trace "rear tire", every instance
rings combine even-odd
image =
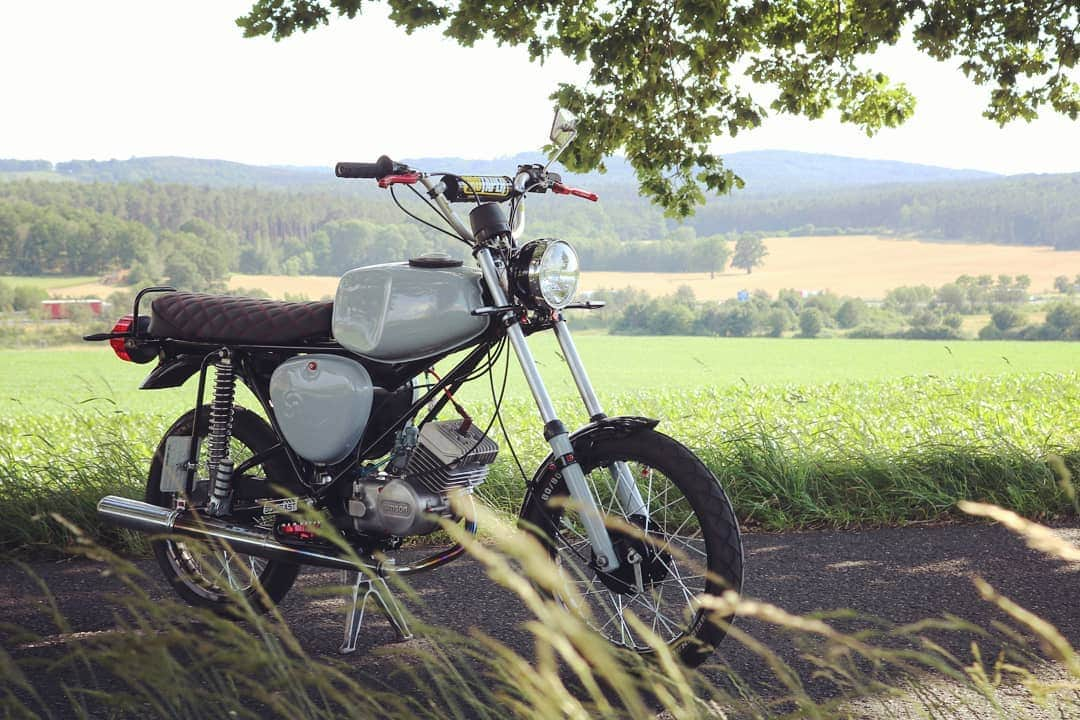
[[[685,446],[655,430],[642,428],[634,432],[574,438],[575,455],[601,508],[617,521],[640,527],[652,542],[637,540],[636,549],[644,556],[642,591],[636,590],[636,576],[602,573],[591,566],[591,550],[574,509],[565,507],[570,497],[565,483],[553,464],[548,464],[533,486],[521,514],[527,528],[538,536],[564,570],[567,582],[577,586],[577,592],[566,597],[579,597],[589,604],[590,626],[617,646],[645,655],[654,652],[623,619],[630,609],[674,649],[683,662],[694,667],[705,661],[725,635],[725,630],[694,605],[692,598],[702,594],[719,595],[728,589],[741,590],[743,565],[741,538],[732,506],[714,474]],[[627,514],[615,496],[610,464],[620,461],[627,463],[649,508],[649,520]],[[632,537],[612,535],[624,548],[635,542]],[[579,612],[586,610],[567,602],[569,609]]]
[[[191,604],[223,614],[232,614],[239,594],[257,611],[265,612],[283,599],[293,584],[300,569],[299,565],[244,555],[209,546],[206,553],[194,553],[184,541],[160,538],[152,542],[153,551],[163,574],[178,595]],[[236,405],[232,430],[231,452],[237,463],[278,443],[276,435],[266,422],[252,411]],[[191,410],[176,421],[159,444],[151,465],[145,495],[146,502],[166,508],[175,508],[179,495],[161,491],[160,486],[166,441],[170,436],[191,436],[195,411]],[[244,474],[265,478],[267,498],[280,497],[271,486],[293,487],[295,474],[285,455],[279,452]],[[208,425],[208,411],[205,407],[201,415],[199,437],[206,438]],[[198,474],[206,472],[206,450],[204,441],[200,447]],[[217,566],[209,565],[210,555]],[[227,582],[232,588],[223,588]]]

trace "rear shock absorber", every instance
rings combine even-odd
[[[224,516],[230,512],[231,506],[233,464],[230,451],[230,445],[234,415],[235,375],[232,358],[224,351],[216,365],[214,394],[209,413],[208,456],[209,472],[212,484],[211,496],[207,506],[207,513],[212,516]]]

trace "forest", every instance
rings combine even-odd
[[[409,220],[386,194],[367,184],[328,181],[320,174],[264,168],[270,178],[310,177],[310,184],[280,187],[199,184],[218,166],[208,161],[165,159],[179,164],[190,183],[128,182],[21,179],[0,180],[0,274],[100,274],[128,268],[133,282],[167,279],[189,287],[211,287],[230,272],[334,275],[361,264],[388,261],[435,249],[461,255],[465,246]],[[554,195],[529,198],[526,236],[557,236],[573,240],[586,267],[596,270],[700,271],[728,256],[735,239],[742,234],[823,234],[870,233],[955,241],[1052,246],[1059,249],[1080,249],[1080,174],[1072,174],[833,187],[785,194],[740,193],[713,199],[685,222],[676,222],[638,196],[635,185],[598,176],[588,180],[602,200],[595,204]],[[50,163],[0,160],[0,172],[50,173]],[[434,219],[429,210],[408,191],[399,191],[398,200],[423,218]],[[96,166],[71,164],[66,176],[86,177]],[[108,168],[120,167],[102,163],[97,177],[131,176]],[[238,183],[259,177],[234,170]]]

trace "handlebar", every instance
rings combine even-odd
[[[388,156],[383,155],[374,163],[338,162],[335,167],[335,175],[342,178],[357,179],[378,179],[395,173],[402,174],[408,172],[408,167],[392,161]]]
[[[511,178],[504,176],[458,176],[448,175],[443,178],[447,189],[443,192],[449,202],[474,202],[475,200],[501,202],[508,200],[518,194],[514,188]]]
[[[515,179],[505,176],[481,176],[477,175],[461,176],[450,174],[443,175],[443,195],[448,202],[464,202],[485,201],[504,202],[520,195],[527,191],[543,193],[549,190],[557,194],[572,195],[596,202],[599,198],[595,193],[563,185],[558,174],[546,171],[545,165],[520,165]],[[415,184],[424,175],[383,155],[374,163],[338,162],[335,167],[335,175],[340,178],[357,179],[376,179],[382,188],[401,183]]]

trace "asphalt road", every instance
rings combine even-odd
[[[999,527],[984,525],[947,526],[843,532],[812,532],[746,535],[745,596],[768,601],[796,614],[844,608],[899,624],[950,613],[987,628],[1005,615],[978,597],[971,577],[978,574],[1005,595],[1054,624],[1075,646],[1080,644],[1080,604],[1075,601],[1080,582],[1080,566],[1045,558]],[[41,637],[30,644],[0,629],[4,649],[17,659],[53,657],[88,633],[108,632],[115,627],[116,604],[109,597],[121,588],[98,564],[83,560],[33,564],[28,569],[48,586],[71,629],[70,635],[56,632],[44,592],[27,570],[15,565],[0,565],[0,626],[13,624]],[[532,646],[523,625],[529,615],[517,599],[488,579],[476,562],[464,557],[448,567],[415,578],[412,584],[422,599],[421,617],[464,632],[475,627],[527,654]],[[307,570],[281,606],[290,627],[311,655],[335,656],[342,637],[342,601],[315,596],[311,591],[339,580],[337,571]],[[360,672],[378,677],[384,659],[367,651],[394,641],[392,629],[380,614],[367,618],[357,654],[347,658]],[[740,645],[729,641],[722,646],[717,657],[751,682],[763,672],[760,660]],[[745,621],[739,627],[770,644],[798,666],[797,651],[760,622]],[[970,637],[950,635],[941,641],[962,658],[970,657]],[[1063,527],[1058,532],[1080,545],[1080,527]],[[149,592],[165,598],[172,591],[157,579]],[[152,560],[140,564],[151,578],[159,577]],[[827,695],[830,689],[824,683],[810,691]],[[57,706],[63,706],[63,696],[54,697]],[[985,657],[996,650],[984,646]]]

